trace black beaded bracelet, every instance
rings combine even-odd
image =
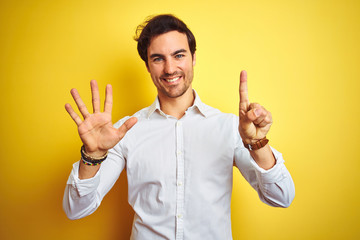
[[[98,158],[95,158],[88,155],[85,151],[85,149],[83,145],[81,148],[81,157],[84,164],[92,166],[98,165],[100,164],[107,158],[108,152],[103,156]]]

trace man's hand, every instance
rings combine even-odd
[[[71,94],[78,107],[78,108],[84,119],[82,120],[79,116],[73,109],[69,103],[65,105],[66,110],[77,125],[80,138],[84,145],[86,153],[94,157],[99,157],[104,155],[109,149],[113,147],[123,138],[126,133],[138,120],[134,117],[129,119],[118,129],[113,127],[111,116],[112,112],[112,89],[111,85],[106,85],[106,94],[104,112],[100,112],[100,100],[98,86],[96,81],[92,79],[91,83],[93,114],[90,114],[76,89],[71,89]]]
[[[272,123],[272,117],[271,113],[258,103],[250,103],[248,96],[247,81],[247,75],[246,71],[242,71],[240,75],[240,83],[239,92],[240,96],[239,113],[239,132],[242,139],[246,144],[256,143],[255,142],[266,137]]]

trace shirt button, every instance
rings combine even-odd
[[[180,181],[177,183],[177,186],[182,186],[183,183]]]
[[[177,217],[177,218],[182,219],[183,215],[182,214],[178,214]]]
[[[180,156],[181,155],[181,151],[177,151],[177,155]]]
[[[178,127],[181,126],[181,122],[179,120],[176,124]]]

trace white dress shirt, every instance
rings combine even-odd
[[[138,118],[137,123],[114,148],[110,150],[107,158],[102,164],[96,175],[92,179],[79,180],[78,175],[79,161],[74,164],[66,186],[63,202],[63,207],[69,219],[76,219],[84,217],[94,212],[100,204],[103,198],[112,187],[125,167],[128,180],[128,202],[133,208],[135,212],[131,239],[140,240],[174,239],[197,240],[203,239],[210,240],[227,240],[232,239],[230,210],[233,176],[233,166],[236,165],[244,177],[258,193],[261,200],[269,205],[279,207],[288,207],[294,198],[295,191],[292,179],[286,168],[281,154],[272,148],[276,161],[275,166],[269,170],[264,170],[258,166],[242,143],[238,130],[238,117],[232,114],[226,114],[203,103],[196,93],[195,102],[179,120],[162,112],[157,98],[152,105],[137,112],[134,116]],[[115,124],[118,128],[130,117],[126,117]]]

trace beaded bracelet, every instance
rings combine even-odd
[[[92,166],[96,166],[102,164],[100,163],[92,163],[85,161],[87,160],[82,159],[82,161],[85,165]]]
[[[84,164],[87,165],[91,166],[95,166],[100,164],[107,158],[108,152],[103,156],[99,157],[93,157],[89,155],[85,152],[85,149],[83,145],[81,148],[81,158]]]

